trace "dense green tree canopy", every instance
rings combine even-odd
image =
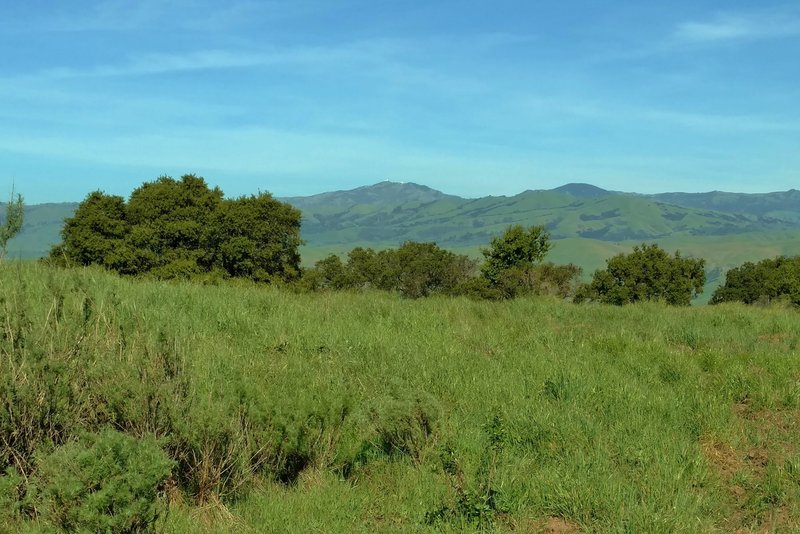
[[[219,265],[232,276],[249,278],[259,281],[269,281],[275,278],[290,280],[298,277],[300,259],[298,248],[301,244],[299,211],[291,206],[262,193],[258,195],[242,197],[235,200],[224,200],[212,215],[210,228],[211,242],[214,253],[214,263]]]
[[[482,250],[484,262],[481,268],[482,278],[471,283],[471,294],[492,299],[508,299],[527,294],[548,294],[564,297],[572,294],[582,270],[573,264],[563,265],[555,265],[551,263],[542,263],[545,257],[552,247],[549,234],[543,226],[533,226],[526,228],[520,225],[508,226],[503,234],[492,239],[489,247]]]
[[[607,269],[595,271],[591,282],[580,288],[576,296],[577,301],[592,300],[610,304],[620,305],[649,300],[660,300],[672,305],[689,305],[692,298],[702,292],[705,281],[705,260],[682,257],[678,251],[672,256],[655,244],[643,244],[635,247],[630,254],[620,254],[607,260]]]
[[[469,278],[474,270],[475,263],[465,256],[452,253],[441,248],[434,243],[428,243],[406,242],[394,252],[393,257],[388,263],[388,284],[399,290],[403,295],[415,298],[427,296],[432,293],[451,293],[462,283]]]
[[[61,232],[63,241],[51,251],[51,258],[58,260],[64,259],[82,265],[96,264],[112,269],[123,270],[122,265],[128,262],[126,251],[127,246],[126,239],[131,231],[127,220],[124,199],[118,196],[111,196],[98,191],[92,193],[80,204],[72,217],[67,219]]]
[[[543,260],[551,248],[550,237],[544,226],[533,226],[526,228],[520,225],[514,225],[507,228],[503,234],[492,239],[489,247],[481,251],[485,259],[481,270],[484,277],[493,285],[501,283],[504,273],[512,269],[523,271],[532,267]]]
[[[473,277],[475,269],[475,262],[466,256],[452,253],[441,248],[433,243],[422,243],[409,241],[395,249],[387,249],[376,252],[372,249],[359,247],[351,250],[345,264],[337,255],[331,255],[317,262],[314,268],[307,271],[304,276],[304,284],[310,289],[360,289],[371,288],[397,292],[406,297],[418,298],[436,294],[453,294],[458,292],[458,288]]]
[[[418,298],[436,294],[461,295],[477,298],[494,300],[512,298],[525,294],[547,294],[564,298],[573,295],[581,269],[574,265],[556,265],[552,263],[535,263],[530,256],[501,270],[495,282],[491,283],[484,274],[478,275],[477,262],[464,255],[459,255],[443,249],[434,243],[424,243],[409,241],[398,248],[376,251],[370,248],[356,247],[349,252],[345,261],[333,254],[317,262],[313,268],[305,270],[301,285],[307,290],[373,289],[393,291],[410,298]],[[547,244],[536,248],[541,251],[547,248]]]
[[[51,251],[51,260],[82,265],[97,264],[124,274],[136,275],[147,274],[160,278],[190,277],[213,274],[225,277],[242,277],[258,281],[291,280],[299,275],[300,212],[287,204],[277,201],[267,193],[235,199],[225,199],[221,190],[209,188],[204,179],[193,175],[185,175],[179,181],[166,176],[144,184],[133,191],[127,203],[122,197],[106,195],[101,192],[93,192],[80,204],[73,217],[67,220],[62,230],[63,242]]]
[[[209,269],[212,262],[210,255],[208,236],[212,216],[222,203],[223,193],[218,188],[210,189],[202,178],[187,174],[178,180],[163,176],[152,182],[146,183],[133,191],[126,207],[126,217],[132,229],[128,238],[129,250],[135,252],[130,259],[136,263],[121,270],[133,273],[147,271],[162,278],[184,275],[194,275]]]
[[[727,272],[725,283],[713,293],[710,303],[715,304],[736,301],[752,304],[761,301],[769,302],[776,299],[785,298],[800,306],[800,256],[791,257],[781,256],[773,259],[765,259],[756,263],[748,262]]]

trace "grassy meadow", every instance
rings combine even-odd
[[[408,300],[382,293],[296,294],[282,289],[244,284],[209,286],[125,279],[94,269],[56,270],[28,262],[0,264],[0,459],[7,474],[0,477],[0,532],[45,532],[57,530],[44,502],[33,497],[42,459],[88,432],[112,428],[139,439],[154,439],[172,461],[171,475],[159,489],[159,532],[191,532],[796,532],[800,527],[800,315],[794,309],[733,306],[675,308],[648,303],[624,307],[580,306],[541,297],[496,303],[447,298]]]

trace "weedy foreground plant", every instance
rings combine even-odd
[[[95,269],[59,270],[31,264],[5,263],[0,274],[0,531],[107,530],[111,531],[220,532],[529,531],[639,532],[792,531],[800,528],[800,316],[795,309],[730,305],[673,309],[659,304],[575,306],[545,297],[486,303],[455,297],[412,301],[381,293],[294,294],[270,287],[187,284],[123,279]]]

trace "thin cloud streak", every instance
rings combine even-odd
[[[254,21],[267,21],[278,22],[319,13],[342,7],[343,0],[333,3],[322,0],[294,0],[290,2],[277,0],[242,0],[227,2],[196,0],[102,0],[90,4],[81,10],[80,6],[63,4],[65,8],[60,10],[58,5],[48,11],[47,16],[37,20],[5,20],[0,25],[5,31],[22,32],[67,33],[151,31],[155,29],[185,30],[197,32],[219,31],[222,27],[234,29],[253,25]]]
[[[613,102],[593,101],[580,101],[567,99],[527,97],[520,106],[521,109],[528,109],[534,119],[544,115],[551,115],[568,117],[611,124],[623,124],[629,127],[640,127],[655,123],[659,123],[678,126],[700,132],[723,135],[749,133],[800,133],[800,119],[791,119],[757,115],[741,115],[688,112],[661,108],[651,108],[621,105]]]
[[[686,21],[681,23],[676,27],[673,37],[677,42],[686,43],[707,43],[742,40],[752,40],[786,38],[800,35],[800,19],[797,15],[773,14],[721,14],[710,20],[704,21]]]
[[[377,69],[390,69],[394,66],[403,64],[401,60],[405,55],[420,52],[412,49],[411,43],[401,40],[375,39],[366,41],[355,41],[337,45],[319,46],[274,47],[267,49],[207,49],[181,53],[148,53],[130,56],[118,63],[81,67],[63,66],[45,69],[29,74],[5,79],[6,82],[87,78],[129,77],[197,71],[282,66],[337,68],[367,66]]]

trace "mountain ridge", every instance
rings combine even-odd
[[[757,209],[747,210],[748,193],[669,193],[650,195],[609,191],[590,184],[572,183],[549,190],[528,190],[513,196],[489,196],[470,199],[446,194],[415,183],[381,182],[371,186],[304,197],[282,198],[303,211],[306,240],[330,245],[357,242],[377,243],[406,240],[433,240],[445,246],[460,246],[484,243],[508,224],[544,224],[555,239],[579,237],[608,241],[649,240],[679,235],[727,235],[766,231],[800,230],[800,201],[793,210],[793,191],[760,194],[755,197]]]
[[[587,183],[571,182],[550,190],[532,189],[510,196],[503,195],[466,198],[444,193],[421,183],[386,181],[346,190],[324,192],[314,195],[279,198],[299,208],[303,214],[302,236],[310,249],[336,247],[340,250],[357,246],[395,246],[407,240],[433,241],[450,248],[482,246],[510,224],[544,224],[555,240],[578,238],[614,243],[676,239],[768,233],[797,232],[800,239],[800,191],[794,189],[770,193],[733,193],[727,192],[643,194],[611,191]],[[64,219],[73,213],[78,203],[50,203],[26,206],[26,222],[21,234],[10,243],[10,252],[19,257],[41,257],[57,242]],[[5,213],[0,203],[0,217]]]

